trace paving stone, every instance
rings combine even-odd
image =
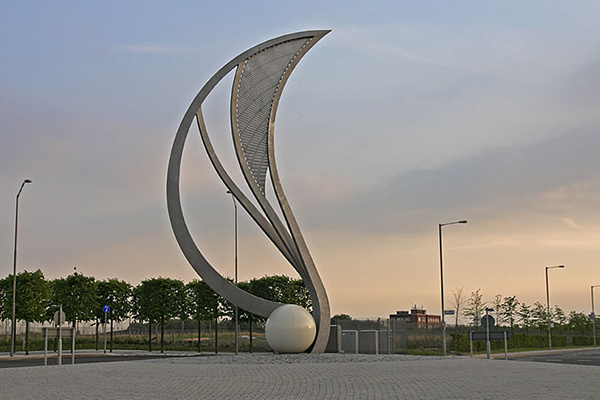
[[[371,355],[310,354],[292,355],[230,355],[170,358],[90,364],[2,369],[0,376],[0,399],[38,399],[49,398],[72,399],[246,399],[508,399],[586,399],[597,398],[600,386],[597,382],[598,368],[591,366],[567,365],[476,359],[457,357],[430,357]]]

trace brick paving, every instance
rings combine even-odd
[[[447,357],[386,356],[325,354],[321,355],[235,355],[169,358],[105,363],[5,369],[0,372],[0,399],[42,399],[49,398],[72,399],[307,399],[564,399],[590,399],[599,397],[598,367]]]

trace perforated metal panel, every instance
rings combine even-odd
[[[237,128],[244,157],[254,179],[264,195],[265,189],[266,172],[269,166],[267,148],[269,121],[272,105],[280,83],[290,64],[305,45],[310,42],[312,38],[302,38],[275,45],[255,54],[246,60],[240,67],[242,71],[237,87],[233,89],[233,94],[236,98],[236,109],[232,110]]]

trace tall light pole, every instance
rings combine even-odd
[[[557,266],[546,266],[545,269],[546,289],[547,311],[548,336],[549,350],[552,350],[551,331],[551,316],[550,307],[549,294],[548,271],[549,269],[560,268],[564,268],[564,265],[559,265]]]
[[[237,203],[235,197],[231,191],[227,191],[228,194],[230,194],[233,202],[234,210],[234,282],[237,286],[238,282],[238,220]],[[235,314],[234,319],[235,317],[235,340],[235,354],[237,355],[239,352],[239,324],[238,307],[236,304],[234,310]]]
[[[595,321],[596,319],[594,305],[594,294],[593,289],[596,287],[600,287],[600,285],[592,285],[591,288],[591,303],[592,311],[591,315],[592,319],[593,335],[593,346],[596,347],[596,340]]]
[[[15,312],[16,308],[16,282],[17,260],[17,247],[18,225],[18,221],[19,199],[21,193],[24,187],[27,183],[32,183],[32,180],[26,178],[21,185],[16,197],[15,220],[14,248],[13,269],[13,283],[12,304],[11,333],[10,357],[14,357],[15,348],[16,326],[16,316]]]
[[[442,348],[443,356],[446,356],[446,328],[445,319],[444,296],[444,291],[443,268],[443,263],[442,240],[442,227],[447,225],[460,224],[466,224],[468,220],[462,220],[446,223],[442,223],[438,224],[439,232],[439,239],[440,261],[440,272],[441,294],[441,313],[442,335]]]

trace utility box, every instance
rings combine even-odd
[[[342,330],[342,352],[348,353],[357,354],[359,346],[359,338],[358,331],[354,330]]]
[[[342,346],[342,331],[341,326],[337,325],[330,325],[330,333],[325,352],[328,353],[343,353]]]
[[[379,353],[382,354],[390,354],[389,347],[390,342],[389,344],[390,339],[388,330],[382,330],[378,331],[378,337],[379,341],[378,343],[379,349]]]
[[[379,354],[379,348],[378,344],[379,340],[378,330],[360,330],[359,333],[359,337],[358,341],[359,345],[359,354]]]

